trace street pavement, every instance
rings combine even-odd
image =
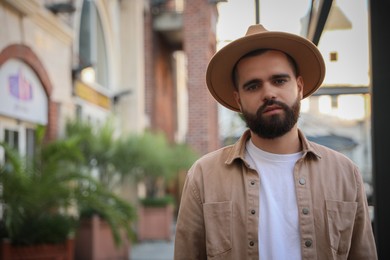
[[[131,245],[130,256],[130,260],[173,260],[174,252],[174,245],[175,233],[176,223],[172,223],[172,235],[170,241],[164,240],[157,240],[145,241],[137,242]]]
[[[173,238],[171,241],[145,241],[132,245],[130,253],[130,260],[173,260],[174,244]]]

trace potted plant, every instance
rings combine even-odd
[[[89,202],[81,205],[80,210],[81,226],[77,229],[75,245],[76,258],[81,259],[108,258],[128,258],[132,236],[132,228],[127,224],[135,218],[135,212],[127,209],[129,202],[127,202],[116,192],[116,200],[104,195],[99,198],[100,205],[98,206],[93,202]],[[95,127],[89,123],[77,120],[67,122],[65,140],[77,138],[77,149],[83,154],[85,161],[80,167],[87,175],[94,179],[106,190],[112,191],[120,191],[123,179],[128,173],[129,166],[123,154],[126,150],[120,149],[120,136],[115,132],[114,123],[110,120],[99,127]],[[115,208],[115,210],[108,210],[104,207]],[[119,161],[118,158],[124,158]],[[109,232],[111,228],[113,232]]]
[[[19,258],[26,254],[34,260],[31,250],[38,245],[38,248],[43,249],[54,247],[55,251],[46,256],[39,255],[34,259],[41,259],[45,257],[60,257],[52,254],[61,254],[61,258],[68,259],[73,259],[74,253],[74,238],[80,222],[79,213],[87,204],[89,208],[97,210],[107,219],[112,233],[116,241],[120,241],[119,228],[125,228],[127,235],[131,232],[131,222],[134,218],[134,210],[132,206],[104,188],[100,183],[86,173],[80,165],[84,164],[85,158],[78,147],[80,141],[77,137],[64,140],[59,140],[43,145],[38,145],[34,158],[28,159],[22,157],[6,145],[2,144],[6,160],[0,165],[0,182],[2,189],[0,198],[2,203],[3,213],[0,224],[1,236],[3,240],[1,253],[2,259],[13,259],[15,253]],[[36,140],[43,140],[39,136]],[[63,249],[67,249],[66,253]]]
[[[167,194],[167,184],[177,176],[180,171],[185,170],[192,164],[197,155],[185,144],[169,144],[163,134],[158,134],[145,131],[144,135],[131,137],[127,142],[122,142],[133,148],[132,165],[135,172],[138,182],[145,184],[145,197],[140,199],[140,205],[138,211],[138,230],[137,234],[139,240],[171,240],[171,227],[173,222],[175,202],[173,194]]]
[[[2,204],[3,214],[1,217],[0,230],[2,241],[0,258],[5,259],[17,259],[28,256],[32,259],[41,259],[45,257],[54,257],[59,255],[65,259],[73,259],[73,244],[72,240],[74,231],[77,225],[77,221],[76,217],[67,211],[76,195],[68,186],[72,182],[80,178],[70,170],[65,175],[65,171],[55,172],[55,167],[49,160],[45,167],[38,165],[39,161],[28,161],[6,145],[2,144],[6,160],[0,166],[0,183],[2,190],[0,197]],[[78,155],[74,153],[74,159],[77,159]]]
[[[175,204],[172,196],[167,195],[163,197],[149,198],[145,198],[140,200],[140,206],[138,210],[139,221],[138,222],[138,240],[142,241],[145,240],[165,240],[170,241],[172,238],[172,228],[174,208]]]
[[[76,135],[80,141],[79,145],[79,149],[84,155],[86,159],[85,170],[93,174],[103,186],[111,190],[119,190],[123,182],[124,178],[130,178],[135,184],[140,183],[144,184],[146,188],[146,194],[145,199],[141,200],[138,215],[138,230],[137,234],[139,239],[170,239],[171,234],[170,230],[173,218],[174,208],[174,199],[170,198],[166,199],[166,184],[176,177],[178,172],[189,167],[196,157],[195,153],[185,144],[170,144],[163,134],[152,133],[147,131],[141,135],[137,134],[123,135],[118,135],[115,131],[115,123],[110,120],[98,128],[92,126],[91,124],[79,121],[70,121],[67,125],[66,135],[74,138]],[[162,226],[165,234],[157,236],[150,236],[143,230],[158,230],[152,225]],[[152,215],[166,216],[170,219],[157,220],[154,218],[149,218],[149,212],[159,212],[163,210],[165,213],[157,213]],[[168,223],[163,225],[160,223]]]

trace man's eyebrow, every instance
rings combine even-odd
[[[290,80],[291,76],[288,74],[283,73],[279,74],[276,74],[271,76],[270,79],[274,79],[272,80],[276,79],[285,78],[289,78]]]
[[[244,83],[243,86],[244,87],[254,84],[257,84],[263,82],[259,79],[253,79],[251,80],[250,80]]]

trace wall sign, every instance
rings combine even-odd
[[[10,59],[0,67],[0,114],[3,115],[21,120],[39,124],[46,125],[48,121],[48,100],[43,87],[37,75],[28,65],[17,59]]]
[[[111,101],[109,97],[99,92],[81,81],[77,80],[75,84],[75,94],[79,97],[93,104],[97,105],[106,109],[110,109],[111,105]]]

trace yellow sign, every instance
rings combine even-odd
[[[106,109],[110,109],[111,105],[111,99],[107,96],[97,91],[86,84],[80,81],[76,81],[75,86],[75,94],[79,97],[89,102],[104,108]]]

